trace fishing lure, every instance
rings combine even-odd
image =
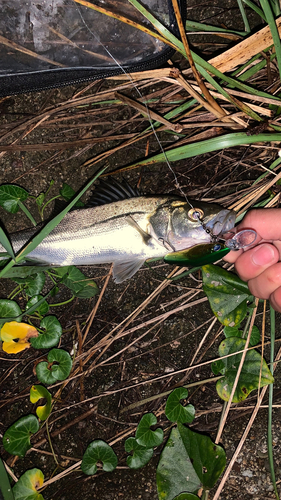
[[[167,254],[163,259],[167,263],[185,267],[192,266],[200,266],[212,263],[219,260],[229,253],[232,250],[236,251],[247,248],[254,243],[257,237],[256,231],[249,229],[245,229],[238,232],[228,239],[219,238],[211,243],[204,244],[206,243],[196,245],[188,249]]]

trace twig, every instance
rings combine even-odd
[[[110,278],[112,274],[113,266],[113,264],[112,264],[109,271],[102,289],[99,295],[97,302],[94,307],[90,315],[87,319],[87,325],[85,333],[83,339],[83,344],[84,344],[90,328],[97,312],[99,306],[108,284]]]
[[[83,373],[83,363],[82,354],[83,346],[82,335],[80,327],[79,322],[80,321],[76,320],[76,325],[78,336],[78,340],[79,348],[78,353],[79,351],[79,360],[80,372]],[[85,398],[84,391],[84,377],[81,377],[80,380],[80,399],[82,402]]]
[[[175,124],[167,120],[157,113],[150,109],[148,111],[148,108],[137,101],[134,100],[126,96],[121,94],[120,92],[116,92],[115,94],[117,99],[119,99],[126,104],[136,109],[147,116],[148,116],[152,119],[157,121],[161,123],[169,130],[169,129],[179,133],[182,131],[182,126],[178,124]]]
[[[192,71],[197,82],[203,94],[207,101],[218,114],[221,118],[227,114],[210,94],[208,90],[196,68],[189,46],[179,7],[177,0],[172,0],[173,7],[176,17],[181,37],[186,54],[188,60]]]

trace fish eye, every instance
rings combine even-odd
[[[193,208],[188,211],[188,218],[194,221],[202,220],[204,213],[202,209],[197,208]]]

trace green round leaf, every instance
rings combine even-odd
[[[67,276],[68,270],[73,266],[63,266],[61,267],[53,267],[52,270],[56,273],[56,277],[59,277],[61,280],[66,274]]]
[[[96,295],[99,291],[98,287],[94,280],[88,279],[84,282],[83,287],[81,290],[75,292],[74,295],[79,298],[84,299],[90,298]]]
[[[30,436],[35,433],[39,430],[39,423],[37,418],[34,415],[30,414],[29,415],[22,417],[9,427],[5,433],[3,437],[3,445],[6,451],[13,455],[17,455],[24,458],[26,451],[31,447],[30,440]]]
[[[46,300],[43,300],[38,306],[37,308],[33,309],[33,311],[37,311],[39,314],[43,316],[44,315],[49,311],[49,305]],[[29,313],[29,309],[31,309],[31,307],[36,306],[36,304],[44,298],[42,295],[35,295],[27,302],[26,307],[26,312]]]
[[[208,491],[213,487],[223,471],[226,463],[226,458],[224,450],[219,446],[214,444],[208,436],[198,433],[179,423],[177,428],[172,429],[170,436],[161,455],[156,474],[158,494],[161,500],[173,500],[176,496],[185,492],[196,493],[201,486]]]
[[[48,355],[48,363],[43,361],[39,363],[36,367],[36,373],[39,380],[44,384],[49,385],[54,383],[59,380],[65,380],[68,376],[71,370],[72,366],[72,360],[68,352],[61,349],[52,349]],[[59,364],[52,364],[57,363]]]
[[[253,346],[257,345],[260,341],[260,332],[257,326],[255,324],[252,329],[250,340],[250,341],[249,345],[253,347]],[[247,334],[246,335],[247,337]]]
[[[125,451],[129,454],[132,450],[134,455],[127,457],[127,462],[128,466],[132,469],[138,469],[142,467],[147,464],[153,455],[153,448],[147,448],[139,444],[135,438],[129,437],[125,442]]]
[[[142,418],[138,425],[135,436],[138,443],[139,444],[147,448],[152,448],[160,445],[163,441],[163,431],[161,428],[157,428],[155,431],[151,430],[150,426],[157,424],[157,418],[151,413],[146,413]]]
[[[63,183],[63,187],[60,189],[60,193],[62,197],[64,197],[66,201],[68,201],[72,199],[75,194],[75,192],[73,188],[66,183]]]
[[[72,291],[74,295],[80,298],[90,298],[97,294],[99,290],[96,284],[93,280],[89,280],[81,271],[74,266],[68,266],[66,274],[65,272],[61,278],[62,283],[66,286]]]
[[[180,387],[174,390],[169,396],[166,404],[165,413],[168,419],[172,422],[190,423],[194,420],[195,414],[195,408],[190,404],[184,407],[180,402],[181,399],[187,398],[188,392],[186,388]]]
[[[44,387],[40,385],[33,385],[30,390],[30,401],[33,403],[37,403],[40,399],[45,398],[46,400],[46,404],[41,406],[37,406],[36,413],[37,415],[42,421],[47,419],[51,411],[52,398],[50,392]]]
[[[60,193],[62,196],[66,201],[70,201],[75,195],[76,193],[72,187],[65,183],[64,183],[62,188],[60,191]],[[75,207],[84,207],[84,203],[83,202],[79,200],[74,206]]]
[[[254,350],[251,350],[247,352],[241,372],[232,401],[236,403],[245,400],[251,391],[258,388],[260,382],[260,387],[273,383],[274,379],[265,361],[258,352]],[[219,352],[220,356],[230,356],[221,360],[224,366],[224,369],[219,371],[224,375],[217,383],[216,388],[219,395],[224,401],[228,401],[232,390],[237,371],[242,356],[242,352],[236,355],[237,351],[241,351],[245,348],[246,340],[235,337],[231,337],[224,340],[219,347]],[[260,376],[260,369],[261,371],[261,379]]]
[[[36,295],[40,293],[45,283],[45,274],[42,272],[38,273],[37,271],[37,273],[29,276],[23,277],[14,277],[13,280],[14,281],[19,284],[23,285],[24,288],[27,295],[30,296]]]
[[[88,475],[92,475],[96,473],[97,469],[97,462],[103,462],[103,471],[109,472],[113,471],[116,467],[118,462],[117,456],[111,447],[105,442],[101,440],[95,440],[88,446],[85,453],[84,453],[81,465],[81,468],[84,473]]]
[[[53,347],[57,345],[62,334],[62,329],[61,325],[55,316],[50,315],[43,318],[40,324],[40,329],[45,329],[44,333],[39,332],[39,336],[31,339],[31,343],[34,348],[39,349],[43,349],[43,348],[47,349]]]
[[[25,472],[19,479],[17,483],[13,486],[13,492],[15,500],[44,500],[43,496],[36,490],[42,487],[44,480],[44,476],[41,470],[35,468]]]
[[[247,301],[251,296],[248,286],[237,276],[217,266],[211,265],[202,266],[203,285],[203,289],[207,296],[213,312],[220,322],[226,326],[238,326],[244,318],[247,312]]]
[[[6,299],[0,299],[0,326],[4,324],[5,322],[10,321],[14,321],[21,322],[22,314],[22,312],[18,304],[14,301]]]
[[[234,337],[242,338],[243,331],[241,329],[240,331],[238,327],[225,327],[224,330],[225,338]],[[258,327],[254,325],[252,329],[249,346],[254,346],[258,344],[260,340],[260,333]],[[245,336],[246,338],[248,334],[248,330]]]
[[[172,429],[168,440],[162,452],[156,474],[157,488],[159,499],[164,500],[173,500],[178,495],[186,491],[193,492],[197,492],[201,485],[200,479],[196,473],[183,443],[181,436],[177,427]]]
[[[43,192],[39,194],[36,199],[36,202],[39,208],[40,206],[40,209],[43,205],[45,197],[45,193]]]
[[[6,210],[11,213],[17,213],[19,209],[18,201],[24,202],[27,199],[29,195],[27,191],[24,189],[15,185],[7,184],[0,186],[0,205]]]
[[[34,295],[38,295],[42,290],[44,286],[46,277],[44,273],[40,272],[41,273],[37,273],[35,276],[31,276],[27,278],[26,279],[26,283],[27,285],[25,289],[26,294],[31,297]]]
[[[212,372],[213,370],[214,375],[218,375],[219,373],[223,374],[225,371],[225,366],[222,360],[220,360],[212,362],[211,366]]]
[[[223,331],[226,338],[231,337],[241,337],[241,330],[239,330],[239,326],[241,325],[238,325],[233,327],[225,326],[223,330]]]
[[[225,468],[226,462],[226,457],[224,449],[220,446],[213,443],[210,437],[192,430],[180,424],[178,424],[179,433],[189,458],[202,484],[204,489],[210,489],[213,487]]]

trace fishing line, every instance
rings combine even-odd
[[[139,89],[133,80],[128,72],[123,67],[109,50],[100,40],[96,34],[90,28],[84,18],[79,6],[74,0],[72,0],[80,16],[81,20],[88,31],[103,48],[109,56],[126,76],[127,76],[140,98],[144,99],[144,97]],[[145,101],[143,101],[144,105],[146,109],[149,122],[159,147],[165,159],[167,165],[174,177],[176,187],[180,192],[184,198],[191,208],[194,208],[192,204],[188,199],[186,195],[180,185],[177,176],[170,163],[165,152],[156,132],[156,130],[153,124],[149,109]]]

